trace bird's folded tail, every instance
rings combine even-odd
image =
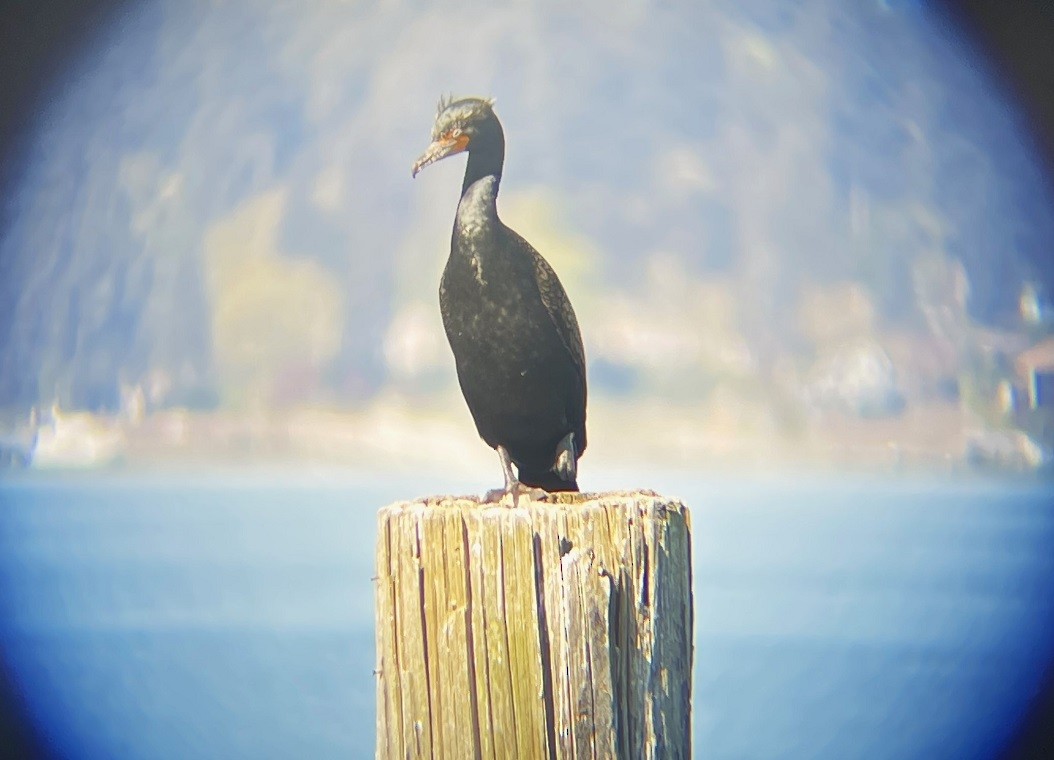
[[[574,433],[568,433],[560,442],[557,447],[555,462],[552,468],[543,472],[527,470],[519,467],[518,474],[518,481],[524,485],[542,488],[548,492],[563,491],[580,491],[577,482],[577,456]]]
[[[517,474],[519,482],[525,486],[541,488],[548,492],[572,491],[577,492],[579,488],[575,477],[565,481],[555,470],[539,471],[533,471],[520,468]]]

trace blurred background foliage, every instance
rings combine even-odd
[[[50,405],[114,416],[138,398],[146,415],[167,410],[239,414],[316,407],[364,413],[380,403],[445,414],[457,388],[435,303],[462,166],[453,160],[411,183],[408,166],[427,141],[436,98],[442,93],[494,95],[510,141],[501,212],[554,263],[576,306],[587,344],[594,418],[602,428],[628,413],[661,432],[671,415],[685,414],[701,436],[784,438],[798,443],[849,435],[876,447],[962,453],[970,435],[995,425],[1025,430],[1030,372],[1016,360],[1052,331],[1043,268],[1054,230],[1051,189],[1019,117],[986,68],[935,10],[915,2],[743,2],[550,5],[295,3],[254,4],[145,2],[124,4],[54,88],[9,176],[0,241],[0,405],[9,426]],[[900,420],[866,433],[861,420]],[[939,445],[917,432],[938,428]]]

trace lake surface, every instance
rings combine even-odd
[[[374,726],[372,584],[375,510],[387,502],[428,493],[481,492],[488,483],[414,482],[377,476],[242,473],[56,478],[21,477],[0,481],[0,646],[37,729],[63,757],[168,758],[372,757]],[[742,479],[669,474],[651,478],[648,486],[685,500],[693,511],[696,626],[694,729],[696,755],[716,758],[991,757],[1012,734],[1054,656],[1054,502],[1050,485],[975,481],[790,478]],[[590,486],[620,488],[631,485],[611,474]]]

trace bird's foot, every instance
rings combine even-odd
[[[510,499],[514,508],[518,506],[520,499],[525,497],[529,501],[546,501],[550,493],[541,488],[524,485],[517,480],[509,484],[505,488],[493,489],[489,491],[484,495],[482,503],[495,504],[503,502],[506,498]]]
[[[496,448],[501,464],[505,482],[504,488],[488,491],[484,498],[483,503],[500,503],[507,497],[511,498],[513,508],[517,507],[520,497],[526,496],[529,501],[543,501],[547,499],[549,494],[542,488],[524,485],[519,480],[513,472],[511,459],[506,448],[499,444]]]
[[[552,469],[565,481],[575,481],[577,473],[577,458],[576,446],[573,432],[566,435],[559,443],[557,449],[557,454],[554,465]]]

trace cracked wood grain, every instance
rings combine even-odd
[[[690,515],[682,503],[644,492],[552,495],[553,501],[482,505],[474,498],[434,497],[391,505],[379,511],[376,593],[377,647],[377,758],[690,758],[691,693],[693,624]]]

